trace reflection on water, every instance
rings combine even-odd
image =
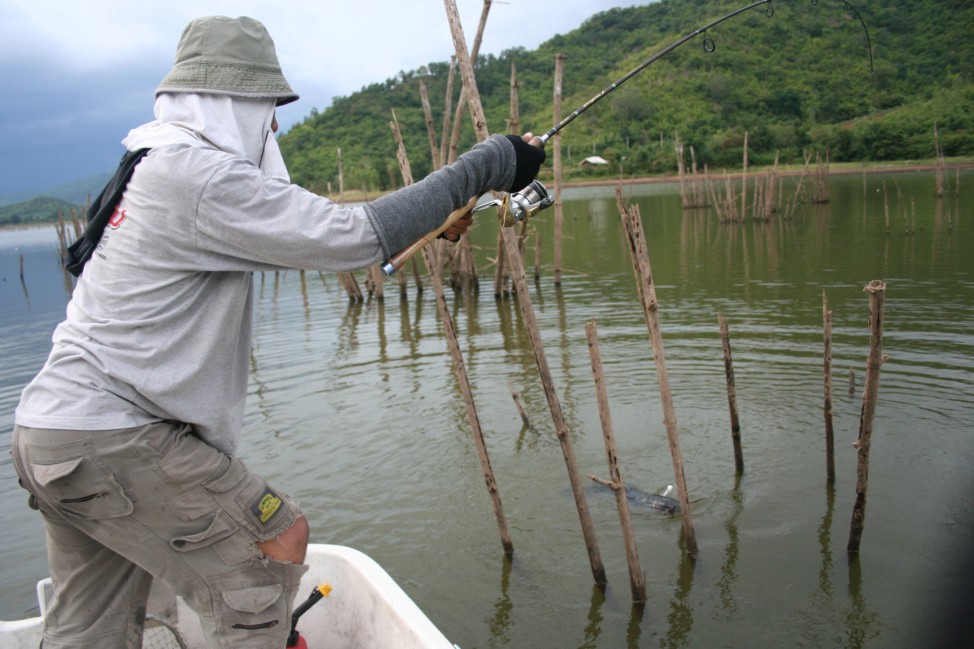
[[[866,602],[863,586],[863,578],[861,561],[858,556],[850,556],[849,561],[849,583],[848,587],[849,603],[849,610],[846,616],[845,635],[844,642],[845,646],[857,649],[867,646],[869,642],[878,638],[880,634],[878,615],[870,610]]]
[[[819,589],[822,595],[830,598],[832,594],[832,583],[831,578],[832,564],[832,546],[831,542],[832,520],[835,502],[835,488],[830,480],[826,485],[826,509],[819,530],[819,539],[821,548],[822,562],[819,579]]]
[[[675,584],[674,592],[670,600],[667,618],[667,628],[665,636],[660,643],[661,647],[668,649],[691,646],[694,623],[694,608],[691,596],[697,563],[686,556],[685,537],[681,528],[679,547],[681,551],[681,558]]]
[[[739,473],[735,478],[734,487],[730,495],[733,505],[725,526],[728,540],[724,553],[724,559],[721,569],[721,576],[718,582],[721,602],[725,615],[732,620],[738,608],[735,596],[735,585],[738,579],[737,564],[739,552],[739,535],[737,525],[737,520],[744,509],[744,497],[741,488],[741,477]]]
[[[512,625],[512,617],[513,605],[509,594],[510,580],[513,563],[512,557],[505,553],[502,559],[502,565],[500,585],[500,594],[494,605],[494,616],[488,621],[492,646],[501,646],[510,642],[509,631]]]
[[[633,509],[633,524],[649,595],[645,607],[634,607],[613,497],[589,499],[609,582],[606,589],[594,587],[563,461],[516,296],[452,294],[447,297],[516,552],[505,559],[431,290],[351,303],[334,275],[295,271],[255,275],[255,333],[242,455],[247,462],[300,501],[311,522],[313,540],[353,545],[377,558],[447,635],[462,647],[911,647],[948,620],[942,597],[959,580],[956,558],[974,543],[971,463],[974,451],[974,173],[964,173],[959,188],[937,201],[930,173],[834,177],[831,203],[799,210],[792,219],[721,226],[706,210],[683,213],[673,187],[626,188],[640,206],[660,304],[660,319],[699,547],[698,562],[686,560],[679,517]],[[653,493],[673,481],[655,367],[611,187],[566,191],[563,283],[556,288],[549,276],[553,225],[544,214],[529,224],[543,239],[541,278],[528,282],[542,340],[581,473],[598,472],[606,460],[583,326],[595,317],[622,472],[633,485]],[[7,455],[14,408],[22,388],[42,364],[66,302],[65,278],[56,269],[54,234],[0,234],[0,358],[0,513],[3,517],[0,618],[18,618],[33,609],[33,584],[46,570],[36,548],[43,536],[38,518],[25,507]],[[859,396],[844,389],[850,370],[862,379],[868,343],[866,284],[876,278],[887,282],[884,364],[874,429],[869,496],[860,556],[850,562],[845,551],[854,495]],[[836,483],[826,485],[822,398],[822,289],[832,309]],[[738,477],[727,431],[728,409],[717,314],[724,314],[733,333],[734,371],[745,471]],[[496,226],[483,217],[472,235],[482,277],[496,251]],[[516,391],[530,423],[523,423],[511,391]],[[25,258],[25,291],[19,280],[19,255]]]

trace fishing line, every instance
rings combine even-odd
[[[596,103],[634,76],[659,59],[691,40],[702,34],[704,50],[709,53],[715,51],[716,45],[709,33],[710,29],[723,22],[762,5],[766,5],[765,14],[769,18],[775,15],[774,0],[761,0],[732,11],[693,31],[661,50],[601,91],[539,138],[543,144]],[[873,71],[873,56],[871,42],[865,22],[856,8],[846,0],[841,1],[851,10],[861,25],[865,33],[869,53],[870,71]],[[813,6],[818,6],[818,0],[811,0]]]

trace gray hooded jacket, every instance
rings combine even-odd
[[[251,136],[227,128],[226,113],[219,129],[158,119],[126,140],[128,148],[154,147],[136,169],[117,212],[77,284],[64,321],[55,329],[51,354],[41,372],[25,389],[14,419],[18,425],[54,429],[99,430],[132,427],[163,419],[191,423],[200,437],[223,452],[234,454],[241,428],[247,389],[251,338],[253,271],[295,268],[343,272],[366,267],[389,256],[441,225],[447,215],[476,195],[511,185],[517,164],[513,145],[503,137],[493,137],[422,181],[363,206],[344,208],[282,179],[283,164],[273,165],[277,150],[268,126]],[[192,105],[188,113],[237,110],[248,102],[260,103],[272,118],[273,103],[221,97],[222,107]],[[234,139],[262,137],[260,145],[233,146]],[[160,95],[186,101],[195,95]]]

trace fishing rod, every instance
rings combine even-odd
[[[705,34],[704,47],[708,54],[716,49],[715,43],[709,35],[708,30],[729,19],[763,5],[767,5],[766,16],[771,17],[775,14],[773,0],[760,0],[749,5],[736,9],[697,29],[661,50],[624,75],[601,91],[540,137],[543,144],[586,111],[631,78],[664,56],[701,34]],[[873,65],[871,41],[864,21],[855,7],[845,0],[841,0],[853,12],[865,31],[870,59],[870,71]],[[818,4],[818,0],[811,0],[813,6]]]
[[[442,226],[384,262],[380,268],[387,275],[393,275],[416,252],[444,232],[457,220],[472,211],[480,211],[493,206],[499,208],[498,213],[502,227],[509,227],[552,205],[554,200],[540,181],[535,180],[525,188],[498,199],[477,205],[479,198],[475,196],[464,206],[451,213]],[[544,134],[539,137],[542,145],[582,114],[634,76],[674,50],[700,35],[704,34],[704,49],[709,53],[715,51],[716,46],[708,30],[736,16],[762,6],[766,6],[765,15],[771,18],[774,14],[774,0],[760,0],[732,11],[689,33],[661,50],[615,81],[586,102]],[[870,61],[870,71],[874,70],[871,40],[865,22],[856,8],[846,0],[840,1],[852,11],[864,30]],[[813,6],[817,6],[820,0],[810,0]]]

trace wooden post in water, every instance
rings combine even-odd
[[[496,299],[509,294],[507,270],[505,260],[506,254],[502,234],[498,230],[495,266],[494,283],[494,293]],[[516,66],[512,63],[510,83],[510,112],[508,120],[508,133],[518,133],[520,128],[519,111],[519,85],[516,75]]]
[[[858,449],[856,499],[853,511],[848,549],[850,555],[858,554],[863,528],[867,491],[869,456],[881,365],[885,359],[882,355],[883,313],[886,285],[880,280],[873,280],[863,289],[870,295],[870,344],[864,388],[858,441],[853,445]]]
[[[354,274],[350,272],[338,272],[339,281],[346,291],[350,302],[364,302],[364,296],[357,280]]]
[[[434,170],[439,169],[442,165],[439,159],[439,150],[437,146],[432,113],[427,89],[425,83],[421,80],[419,84],[420,93],[423,110],[426,123],[431,154],[432,167]]]
[[[338,177],[339,188],[338,205],[344,205],[344,188],[343,165],[343,161],[341,147],[337,147],[337,155]]]
[[[553,168],[554,175],[553,188],[555,224],[554,257],[554,284],[560,287],[562,274],[563,250],[562,244],[564,223],[563,204],[561,193],[562,159],[561,142],[561,135],[557,134],[553,137],[552,146]],[[560,53],[556,55],[554,86],[554,124],[561,122],[562,92],[562,87],[564,63],[564,55]]]
[[[422,293],[423,289],[423,283],[419,266],[418,261],[414,258],[412,261],[412,267],[414,278],[414,282],[416,287],[417,293]]]
[[[519,108],[519,91],[520,85],[517,79],[516,65],[512,62],[511,68],[510,87],[510,115],[507,129],[509,133],[518,134],[520,129]]]
[[[347,272],[339,272],[338,275],[340,284],[344,287],[351,302],[362,302],[364,297],[353,273]],[[339,188],[338,205],[344,205],[344,188],[343,163],[341,147],[337,147],[338,178]]]
[[[382,301],[384,300],[384,276],[379,265],[375,264],[368,269],[369,277],[372,288],[370,291],[370,295],[374,294],[377,300]]]
[[[832,314],[826,292],[823,289],[824,375],[824,411],[827,475],[827,480],[830,485],[835,479],[833,409],[832,397],[833,393],[832,384]]]
[[[525,274],[523,261],[518,252],[517,236],[512,228],[501,228],[506,246],[507,257],[526,328],[527,328],[557,436],[562,450],[575,500],[592,572],[595,582],[600,585],[606,583],[605,571],[600,556],[593,522],[587,507],[587,502],[572,444],[568,426],[563,414],[545,354]]]
[[[618,455],[605,385],[595,320],[591,320],[586,326],[586,332],[593,376],[597,397],[609,471],[609,482],[599,481],[614,490],[623,534],[632,594],[634,603],[641,604],[646,601],[645,578],[640,566],[635,538],[624,484],[618,464]]]
[[[886,234],[889,235],[890,233],[890,217],[889,206],[888,193],[884,178],[882,182],[883,189],[884,205],[885,222]]]
[[[606,583],[605,571],[599,553],[594,530],[580,478],[568,429],[557,396],[538,330],[537,320],[530,297],[530,291],[526,281],[523,262],[518,250],[518,240],[514,228],[501,228],[508,258],[507,259],[518,295],[518,299],[531,342],[556,431],[566,463],[588,553],[590,565],[595,582],[600,585]],[[478,140],[483,142],[489,135],[486,121],[475,80],[473,67],[466,46],[455,0],[444,0],[464,84],[470,90],[469,105]]]
[[[55,226],[58,237],[59,249],[59,260],[63,263],[67,255],[67,249],[69,245],[67,241],[66,232],[66,226],[62,211],[59,207],[57,211],[58,220]]]
[[[513,543],[507,525],[496,481],[494,477],[468,377],[450,313],[446,302],[440,268],[433,257],[429,246],[424,246],[422,250],[430,277],[456,375],[460,384],[462,394],[487,489],[491,499],[505,554],[509,555],[513,554]],[[412,185],[413,177],[397,121],[390,123],[397,145],[397,156],[405,185]]]
[[[820,154],[816,153],[816,184],[815,193],[812,200],[813,203],[830,203],[829,173],[830,153],[827,147],[824,158],[820,158]]]
[[[453,110],[452,100],[453,98],[453,85],[456,74],[456,57],[452,55],[447,80],[447,85],[445,93],[445,104],[443,116],[442,134],[440,140],[440,150],[438,159],[440,166],[444,165],[448,159],[448,150],[450,142],[451,124],[451,117]]]
[[[743,163],[741,181],[741,192],[741,207],[740,212],[741,222],[747,222],[747,209],[746,205],[747,191],[748,152],[748,142],[749,132],[745,131],[744,137],[743,156]]]
[[[690,206],[690,200],[688,196],[685,175],[685,164],[684,147],[681,141],[678,133],[676,133],[674,146],[675,150],[679,184],[680,188],[682,207],[686,208]],[[662,143],[662,133],[661,135],[661,145]]]
[[[720,313],[719,322],[723,352],[731,427],[731,432],[735,461],[736,473],[741,474],[744,470],[744,465],[741,441],[741,432],[736,401],[736,389],[729,336],[729,330],[726,318]]]
[[[520,401],[520,394],[509,382],[509,388],[511,392],[513,400],[524,425],[526,426],[530,426],[530,420],[523,406]]]
[[[540,231],[536,231],[535,237],[534,260],[534,278],[536,282],[540,279],[541,269],[541,256],[542,252],[541,241],[541,235]]]
[[[507,276],[506,255],[502,232],[498,231],[496,254],[494,284],[494,294],[495,298],[499,298],[510,293],[507,286]]]
[[[26,299],[29,303],[29,293],[27,285],[25,280],[24,267],[24,257],[22,253],[19,257],[19,276],[23,291]]]
[[[616,186],[616,199],[627,235],[630,254],[655,360],[664,415],[664,423],[668,437],[675,477],[681,508],[683,528],[688,556],[695,560],[698,550],[687,490],[674,405],[668,379],[658,315],[658,304],[639,212],[637,204],[627,210],[623,200],[621,184]]]
[[[459,58],[457,62],[461,67],[461,76],[462,82],[460,96],[456,108],[456,112],[453,123],[453,129],[450,144],[450,153],[449,162],[454,162],[459,154],[459,143],[461,127],[463,122],[463,111],[469,106],[471,88],[469,84],[473,82],[472,71],[472,65],[477,59],[482,41],[483,34],[491,6],[493,0],[484,0],[482,11],[472,46],[467,55],[471,63],[470,78],[465,78]],[[479,102],[479,92],[474,88],[477,93],[477,98]],[[466,41],[463,48],[466,54]],[[449,15],[449,7],[447,9]]]

